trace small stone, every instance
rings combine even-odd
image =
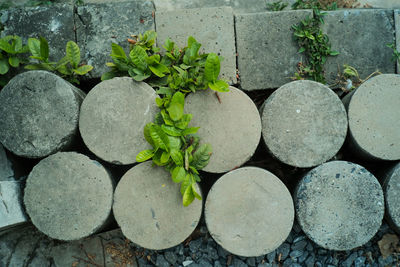
[[[313,267],[314,265],[315,260],[315,256],[314,255],[310,255],[305,262],[305,265],[308,267]]]
[[[289,254],[291,258],[298,258],[303,255],[303,252],[299,250],[295,250],[291,252],[289,253],[291,254]]]
[[[321,262],[317,261],[316,263],[315,261],[315,267],[323,267],[323,264]]]
[[[308,242],[307,246],[306,247],[307,250],[309,251],[313,251],[314,248],[311,242]]]
[[[276,254],[277,254],[277,250],[275,250],[271,252],[266,255],[267,258],[269,263],[271,263],[275,262]],[[287,243],[285,243],[281,245],[281,247],[285,245]]]
[[[361,267],[365,265],[366,258],[364,257],[359,257],[355,259],[354,264],[355,267]]]
[[[283,267],[288,267],[294,263],[294,260],[293,259],[289,257],[290,258],[286,258],[283,263]]]
[[[354,252],[352,253],[347,257],[345,261],[343,261],[341,265],[344,267],[351,267],[353,263],[356,259],[358,255],[357,252]]]
[[[201,259],[198,264],[199,264],[199,267],[213,267],[213,266],[209,261],[205,259]]]
[[[318,249],[318,250],[317,254],[322,255],[327,255],[328,251],[327,253],[327,250],[323,249]]]
[[[223,258],[226,258],[229,254],[230,253],[226,251],[223,247],[219,246],[217,246],[218,255]]]
[[[164,254],[165,259],[171,264],[175,264],[176,260],[177,262],[177,257],[174,253],[170,251],[166,251]]]
[[[256,263],[258,263],[263,262],[261,261],[265,259],[265,255],[263,255],[255,258],[256,259]]]
[[[213,260],[217,260],[219,258],[218,255],[217,249],[214,248],[210,246],[207,246],[208,256],[209,258]]]
[[[304,250],[307,245],[307,241],[305,240],[301,240],[297,242],[292,244],[291,249],[294,250]]]
[[[288,243],[284,243],[277,249],[277,253],[278,255],[281,254],[281,260],[285,260],[288,256],[290,251],[290,245]]]
[[[237,258],[236,257],[233,261],[233,267],[247,267],[247,265],[241,260]]]
[[[303,263],[307,258],[309,254],[307,251],[303,251],[303,254],[298,258],[298,262],[301,263]]]
[[[265,263],[257,265],[257,267],[272,267],[274,266],[270,263]]]
[[[191,241],[189,244],[190,251],[193,253],[197,252],[199,249],[202,243],[202,239],[200,237],[199,239]]]
[[[185,267],[188,266],[194,262],[191,260],[187,260],[183,262],[182,261],[182,265]]]
[[[289,266],[292,267],[302,267],[302,265],[298,263],[293,263]]]
[[[221,261],[215,261],[214,263],[214,267],[222,267],[221,263],[219,262]]]
[[[251,267],[256,266],[256,261],[254,257],[251,257],[246,259],[246,264],[249,266],[253,266]]]

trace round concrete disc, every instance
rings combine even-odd
[[[262,113],[262,134],[266,145],[271,153],[282,162],[292,166],[304,168],[318,165],[332,158],[339,150],[343,144],[347,133],[347,117],[345,109],[342,103],[336,94],[326,86],[316,82],[304,80],[287,83],[278,89],[265,101]]]
[[[302,229],[308,237],[321,247],[332,250],[349,250],[363,245],[369,241],[379,229],[381,225],[384,213],[384,202],[382,189],[376,178],[364,168],[356,164],[344,161],[332,161],[321,165],[308,172],[299,183],[294,196],[295,202],[297,219]]]
[[[27,212],[33,223],[39,230],[52,238],[62,240],[77,240],[90,235],[99,230],[106,222],[110,215],[112,206],[114,185],[111,178],[103,166],[99,163],[90,159],[84,155],[73,152],[59,152],[44,159],[37,164],[29,175],[26,183],[24,201]]]
[[[285,241],[291,230],[294,217],[294,208],[292,199],[288,190],[282,182],[275,176],[271,173],[260,168],[252,167],[243,167],[230,172],[222,176],[213,186],[208,194],[205,206],[205,217],[207,226],[210,233],[216,242],[228,251],[234,254],[247,257],[264,255],[276,249]]]
[[[201,139],[201,143],[210,143],[213,149],[213,153],[208,164],[203,170],[207,172],[216,173],[221,173],[226,172],[240,166],[250,159],[254,153],[259,143],[261,135],[261,122],[258,110],[250,98],[240,90],[234,87],[229,87],[230,92],[222,93],[218,93],[218,97],[213,90],[199,91],[186,97],[185,113],[193,114],[192,126],[200,127],[199,131],[197,132]]]
[[[82,91],[75,87],[58,76],[49,72],[43,71],[28,71],[20,74],[14,77],[0,92],[0,142],[9,150],[15,154],[23,157],[34,158],[41,158],[67,148],[72,142],[78,131],[78,126],[79,108],[85,95]]]
[[[140,151],[152,148],[145,139],[143,133],[143,129],[146,124],[153,121],[158,108],[155,102],[156,95],[154,90],[150,86],[143,82],[137,82],[128,77],[119,77],[104,81],[95,86],[88,94],[82,104],[79,122],[79,129],[84,142],[89,149],[100,158],[111,163],[122,165],[123,164],[132,164],[136,162],[136,156]]]
[[[396,231],[400,233],[400,163],[398,163],[387,173],[384,185],[385,202],[386,208],[386,216],[391,225]]]
[[[386,160],[400,160],[400,75],[392,74],[384,74],[372,78],[363,83],[355,92],[351,98],[348,109],[349,127],[350,132],[353,139],[361,151],[374,158]]]
[[[195,229],[199,221],[202,211],[202,201],[195,199],[188,207],[184,207],[182,203],[182,196],[180,192],[180,184],[173,183],[170,173],[166,171],[163,167],[153,166],[151,161],[140,164],[129,170],[122,178],[118,184],[115,193],[113,209],[114,215],[124,235],[133,242],[145,248],[157,250],[166,249],[177,245],[184,241]]]

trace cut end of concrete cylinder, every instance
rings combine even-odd
[[[138,165],[129,170],[122,178],[118,184],[115,193],[113,209],[114,215],[124,235],[134,243],[148,249],[159,250],[166,249],[177,245],[184,241],[195,229],[200,219],[202,211],[202,201],[195,199],[188,207],[184,207],[182,203],[182,196],[180,192],[180,185],[173,182],[169,172],[165,171],[163,167],[152,166],[152,162],[146,162]]]
[[[400,114],[399,110],[400,104],[400,75],[392,74],[383,74],[372,78],[363,83],[355,92],[352,96],[348,107],[349,129],[352,139],[351,141],[355,143],[355,147],[359,149],[361,154],[373,159],[392,160],[400,160]]]
[[[234,87],[229,87],[230,91],[225,93],[217,93],[211,90],[201,91],[188,95],[186,99],[185,112],[193,114],[193,118],[191,122],[192,126],[200,127],[198,134],[201,138],[201,143],[210,143],[213,149],[213,153],[208,164],[203,170],[207,172],[216,173],[223,173],[238,167],[248,161],[255,151],[259,143],[261,135],[261,121],[259,113],[255,105],[249,97],[240,90]]]
[[[112,179],[104,167],[96,161],[90,159],[86,156],[73,152],[59,152],[44,159],[37,164],[29,175],[26,183],[24,201],[27,212],[33,223],[39,230],[52,238],[67,241],[80,239],[88,236],[100,230],[106,223],[111,213],[114,186]]]
[[[302,80],[292,82],[284,85],[278,89],[265,101],[262,112],[262,133],[264,141],[270,152],[282,162],[292,166],[304,168],[316,166],[332,158],[339,150],[344,143],[347,131],[347,117],[345,109],[342,103],[338,97],[331,89],[324,85],[313,81]]]
[[[382,189],[376,178],[364,168],[359,165],[350,162],[342,161],[332,161],[321,165],[308,172],[299,183],[294,196],[295,202],[297,219],[302,229],[308,237],[321,247],[332,250],[349,250],[363,245],[369,241],[379,229],[381,225],[384,213],[384,202]]]
[[[230,172],[221,177],[213,186],[208,195],[205,206],[205,218],[208,229],[211,235],[218,244],[228,251],[234,254],[247,257],[260,256],[268,253],[276,249],[285,241],[291,230],[293,224],[294,214],[294,208],[292,199],[288,190],[285,186],[276,176],[269,172],[260,168],[252,167],[245,167]]]
[[[15,154],[23,157],[32,158],[39,158],[47,156],[61,150],[68,148],[74,140],[78,130],[78,124],[79,108],[85,95],[83,92],[58,76],[49,72],[43,71],[27,71],[16,76],[0,91],[0,142],[9,150]]]
[[[387,174],[385,179],[384,186],[385,201],[386,211],[386,217],[393,228],[400,234],[400,163],[397,163]]]
[[[143,82],[137,82],[129,77],[120,77],[104,81],[94,87],[89,93],[82,104],[79,122],[79,129],[84,142],[89,149],[100,158],[108,162],[119,165],[132,164],[136,162],[136,156],[140,151],[152,148],[145,139],[143,133],[143,129],[146,124],[153,121],[154,117],[158,110],[157,106],[155,102],[156,96],[155,91],[150,86]]]

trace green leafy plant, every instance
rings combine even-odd
[[[400,53],[396,48],[396,47],[395,43],[390,43],[392,44],[386,44],[387,47],[392,49],[392,51],[393,61],[400,62]]]
[[[330,3],[321,3],[321,1],[317,0],[295,0],[297,1],[293,3],[292,6],[293,9],[314,9],[316,8],[322,10],[336,10],[338,7],[337,2],[335,1],[329,4]],[[327,1],[322,1],[325,2]]]
[[[66,46],[66,56],[57,62],[49,62],[49,48],[48,43],[46,39],[42,37],[38,39],[34,38],[28,38],[28,43],[29,51],[33,54],[29,57],[38,61],[34,63],[25,66],[26,69],[33,70],[45,70],[57,73],[59,75],[65,79],[73,83],[79,84],[79,79],[78,81],[77,75],[85,75],[94,68],[90,65],[80,64],[81,58],[80,54],[80,50],[77,44],[73,41],[69,41]]]
[[[289,5],[286,3],[282,3],[282,1],[276,1],[278,2],[268,3],[267,3],[266,7],[268,11],[281,11]]]
[[[25,58],[20,55],[29,52],[28,46],[22,44],[22,39],[18,36],[13,36],[9,35],[4,37],[0,39],[0,87],[4,86],[9,81],[10,77],[9,72],[11,67],[18,68],[22,64],[27,62]]]
[[[183,197],[183,206],[189,206],[195,198],[202,199],[196,188],[196,182],[200,182],[199,170],[203,169],[208,163],[212,153],[211,145],[207,144],[200,145],[200,138],[196,134],[198,127],[189,127],[193,115],[184,113],[184,101],[187,94],[202,90],[211,89],[218,92],[227,92],[229,85],[224,81],[218,79],[220,71],[220,59],[215,53],[203,54],[199,53],[201,45],[192,36],[188,38],[187,46],[182,49],[178,48],[175,43],[168,39],[164,43],[164,51],[163,55],[155,45],[156,35],[155,31],[148,31],[142,35],[132,37],[136,39],[127,39],[131,45],[128,57],[122,47],[113,43],[111,56],[114,62],[106,64],[110,67],[110,71],[102,75],[102,81],[118,76],[129,76],[138,81],[145,81],[155,88],[157,93],[160,97],[156,99],[156,103],[160,110],[157,114],[153,123],[147,124],[144,128],[144,135],[147,141],[153,148],[142,151],[136,157],[137,163],[152,159],[154,165],[163,166],[171,173],[172,180],[176,183],[181,183],[181,193]]]
[[[300,53],[304,53],[306,60],[298,64],[298,70],[295,74],[295,79],[311,79],[318,82],[326,83],[323,67],[326,61],[329,56],[335,56],[340,53],[332,50],[329,38],[321,29],[321,25],[325,22],[323,21],[324,13],[320,11],[321,6],[317,0],[299,0],[291,6],[296,9],[303,8],[309,8],[313,9],[313,17],[308,17],[297,24],[291,26],[294,31],[294,38],[300,48],[298,52]]]

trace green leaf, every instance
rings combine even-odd
[[[110,56],[114,58],[121,59],[127,59],[127,57],[125,53],[125,52],[122,47],[115,43],[113,43],[111,44],[112,50],[112,52]]]
[[[164,151],[161,156],[160,160],[162,164],[165,164],[169,161],[170,157],[170,153],[166,151]]]
[[[304,46],[303,48],[302,46],[298,51],[298,53],[303,53],[305,50]]]
[[[73,70],[76,74],[80,75],[84,75],[86,74],[93,69],[93,66],[89,65],[83,65],[79,67],[78,68]]]
[[[198,200],[202,200],[202,198],[199,193],[196,192],[196,183],[192,183],[191,187],[192,185],[192,191],[194,195],[194,197],[198,199]]]
[[[155,100],[156,103],[159,108],[161,108],[164,104],[165,100],[161,98],[157,97]]]
[[[173,121],[177,121],[181,119],[183,115],[184,111],[184,95],[180,92],[179,91],[175,93],[172,98],[169,106],[167,109],[168,112],[170,116]]]
[[[147,68],[147,64],[146,59],[147,61],[148,56],[145,50],[141,47],[137,45],[130,51],[130,54],[129,54],[132,61],[135,65],[138,68],[143,71],[145,71]]]
[[[186,175],[186,172],[184,168],[180,166],[176,166],[172,172],[172,178],[173,182],[178,183],[182,182],[184,179]]]
[[[162,109],[161,111],[161,115],[166,125],[173,126],[174,124],[170,117],[167,113],[165,109]]]
[[[210,82],[214,83],[218,78],[220,70],[220,61],[218,56],[214,53],[210,53],[207,58],[205,65],[204,76],[205,74],[205,79]]]
[[[181,130],[179,130],[173,126],[163,125],[161,127],[163,131],[167,134],[171,136],[176,136],[178,137],[182,135],[181,132]]]
[[[175,91],[168,87],[160,87],[160,89],[159,89],[155,92],[159,95],[164,95],[171,96],[174,92]]]
[[[193,154],[193,161],[191,162],[191,166],[192,166],[198,170],[200,170],[207,166],[208,163],[211,155],[212,153],[212,148],[210,144],[202,144]]]
[[[149,132],[150,136],[154,143],[154,145],[156,148],[160,148],[166,151],[170,150],[169,149],[169,140],[166,134],[162,131],[161,127],[155,124],[152,124],[149,129]]]
[[[172,42],[169,38],[167,39],[166,39],[163,46],[167,51],[171,52],[173,50],[174,46],[174,42]]]
[[[14,56],[10,56],[9,59],[9,63],[12,67],[17,68],[19,66],[20,62],[19,58],[18,58]]]
[[[2,50],[9,54],[14,54],[16,53],[12,46],[9,43],[6,39],[7,38],[3,38],[1,39],[0,40],[0,50]],[[13,37],[12,35],[11,37]]]
[[[49,57],[49,47],[48,43],[46,39],[42,37],[39,38],[40,42],[40,53],[41,59],[42,57],[44,61],[47,62]]]
[[[40,45],[40,41],[38,39],[34,38],[29,38],[28,40],[28,44],[29,50],[34,57],[42,59],[41,58]]]
[[[218,92],[229,92],[229,86],[226,82],[221,80],[218,80],[212,83],[209,83],[208,85],[210,88],[211,89]]]
[[[188,186],[184,192],[183,197],[183,205],[185,206],[189,206],[193,201],[195,197],[193,193],[192,186]]]
[[[174,162],[177,166],[183,166],[183,157],[179,150],[177,149],[171,149],[170,155]]]
[[[101,77],[101,81],[108,80],[113,78],[117,76],[116,73],[111,71],[112,72],[108,72],[104,73],[103,74]]]
[[[178,121],[174,123],[175,127],[180,128],[178,129],[184,130],[188,125],[192,119],[192,114],[184,114],[181,119],[181,120]]]
[[[155,152],[156,151],[152,150],[148,149],[149,150],[144,150],[139,153],[138,154],[136,157],[136,162],[142,162],[146,161],[150,159],[154,156]]]
[[[66,46],[66,54],[71,64],[74,69],[77,69],[81,59],[80,54],[80,50],[77,44],[73,41],[69,41]]]
[[[164,72],[165,73],[169,73],[169,68],[161,64],[158,63],[150,66],[149,65],[149,69],[157,76],[161,78],[165,76]]]
[[[7,59],[5,58],[1,59],[0,60],[0,74],[2,75],[6,74],[9,70],[10,67]]]
[[[331,51],[330,50],[329,55],[334,56],[336,56],[340,54],[338,51]]]
[[[15,52],[19,52],[21,51],[23,47],[22,45],[22,41],[21,37],[17,36],[14,36],[15,43],[14,44],[14,50]]]
[[[192,127],[190,128],[186,128],[186,129],[182,131],[182,134],[183,136],[196,133],[200,128],[201,127]]]
[[[169,136],[168,134],[169,144],[170,148],[172,149],[176,149],[180,150],[182,143],[181,138],[173,136]]]
[[[155,145],[152,138],[151,137],[150,132],[150,128],[155,124],[151,123],[147,123],[144,127],[143,132],[145,138],[148,143],[154,147],[155,147]]]

